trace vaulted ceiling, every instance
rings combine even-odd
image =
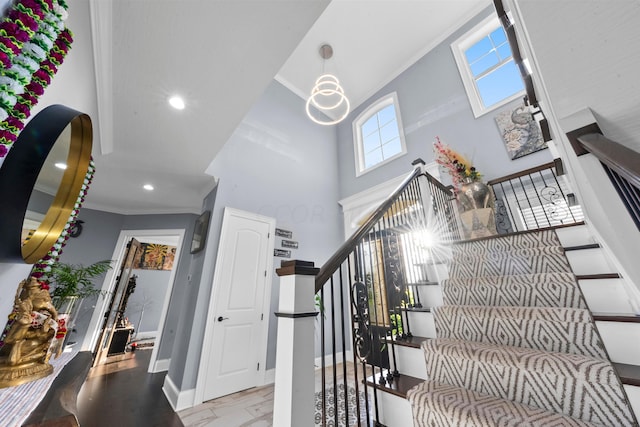
[[[207,167],[266,87],[274,78],[301,97],[306,97],[323,66],[318,48],[327,42],[334,47],[334,56],[323,65],[338,75],[353,105],[357,106],[416,61],[471,17],[490,4],[489,0],[73,0],[67,0],[69,7],[68,27],[74,32],[75,40],[70,53],[38,107],[61,103],[91,115],[94,126],[94,158],[98,169],[85,207],[127,214],[154,213],[199,212],[202,199],[215,185],[215,178],[204,173]],[[179,111],[170,108],[166,100],[175,93],[185,97],[186,109]],[[156,190],[149,192],[141,189],[144,183],[152,183]]]

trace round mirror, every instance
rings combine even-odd
[[[0,261],[22,261],[33,264],[46,255],[62,232],[69,218],[81,189],[89,166],[92,144],[92,128],[90,118],[85,114],[61,105],[52,105],[41,111],[25,126],[0,168],[0,216],[4,224],[0,239]]]

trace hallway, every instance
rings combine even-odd
[[[127,353],[128,358],[122,361],[96,367],[91,370],[78,396],[78,419],[81,426],[96,427],[111,427],[115,425],[126,427],[269,427],[272,423],[273,399],[273,384],[244,391],[207,402],[201,405],[175,413],[161,390],[166,372],[151,374],[147,371],[152,349],[142,349],[132,353]]]
[[[150,374],[147,370],[152,350],[139,350],[133,353],[126,353],[132,357],[122,361],[92,368],[78,396],[78,419],[81,426],[102,427],[110,427],[117,425],[124,427],[144,426],[149,427],[183,427],[182,423],[167,401],[161,389],[166,372]]]

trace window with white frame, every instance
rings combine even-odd
[[[354,120],[353,124],[356,176],[359,176],[400,156],[407,152],[396,92],[379,100],[363,112]]]
[[[460,38],[455,42],[451,46],[461,77],[475,116],[478,117],[515,99],[524,95],[524,84],[519,70],[513,59],[511,48],[504,30],[496,16],[490,16]]]

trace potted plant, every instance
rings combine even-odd
[[[66,337],[67,331],[74,327],[76,313],[80,305],[76,305],[77,301],[86,297],[98,294],[102,292],[94,286],[93,280],[107,271],[111,268],[111,260],[102,260],[87,266],[80,264],[70,264],[58,262],[52,264],[50,275],[52,286],[51,294],[53,303],[58,312],[58,332],[56,336],[58,338]]]
[[[92,280],[103,274],[111,268],[111,260],[102,260],[88,266],[84,266],[80,264],[54,263],[51,267],[51,279],[54,286],[51,293],[54,299],[62,299],[70,297],[76,297],[80,299],[85,297],[99,294],[100,290],[95,288]]]

